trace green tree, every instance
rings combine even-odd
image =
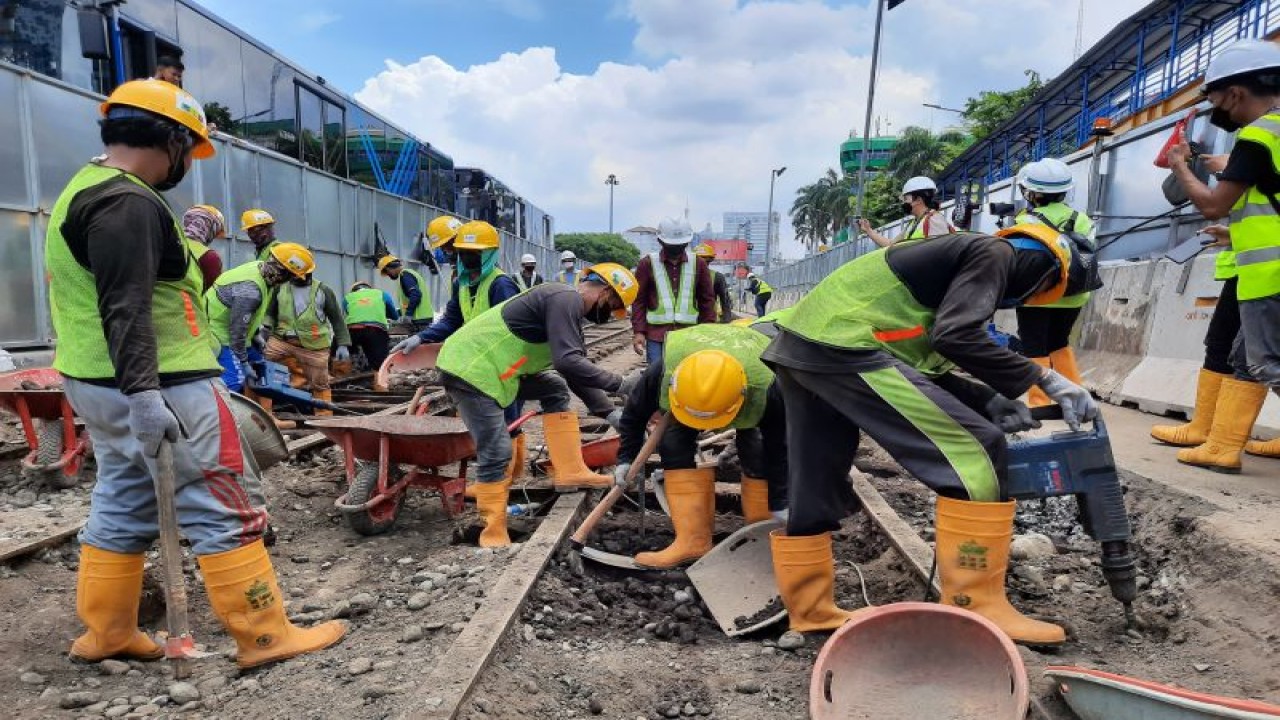
[[[634,268],[639,261],[639,250],[616,233],[564,233],[555,235],[555,249],[559,251],[570,250],[580,259],[589,262],[616,262],[628,268]]]
[[[832,237],[849,225],[851,213],[849,201],[853,185],[853,177],[840,175],[833,169],[828,169],[824,175],[815,182],[799,188],[789,213],[797,240],[809,248],[822,244],[829,244]]]
[[[965,119],[975,140],[980,140],[993,132],[1028,104],[1044,85],[1038,73],[1030,69],[1023,71],[1028,80],[1026,86],[1010,91],[984,91],[967,100],[962,115]]]
[[[208,123],[216,126],[218,130],[227,133],[233,133],[234,129],[234,123],[229,108],[221,103],[215,102],[210,102],[205,104],[203,108]]]
[[[885,173],[877,175],[869,180],[864,194],[863,213],[873,227],[879,227],[887,224],[902,217],[901,202],[901,191],[902,181],[892,174]]]
[[[904,129],[899,137],[888,166],[889,173],[901,181],[916,176],[932,177],[940,171],[966,147],[970,141],[964,133],[952,130],[945,131],[936,135],[926,128],[912,126]]]

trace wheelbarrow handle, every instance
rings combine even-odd
[[[626,487],[615,484],[611,489],[586,518],[571,538],[572,547],[580,550],[601,519],[625,493]],[[631,465],[626,476],[627,485],[634,482],[649,457],[656,449],[661,440],[669,421],[669,413],[664,413],[656,423],[637,456]]]

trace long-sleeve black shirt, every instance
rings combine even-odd
[[[588,359],[582,326],[584,309],[582,298],[575,288],[559,283],[545,283],[511,299],[501,309],[503,319],[511,332],[526,342],[549,344],[554,369],[561,374],[570,385],[613,392],[619,388],[622,380],[621,376],[597,366]]]
[[[722,323],[728,323],[733,320],[732,305],[732,300],[728,286],[727,280],[723,274],[716,271],[712,271],[713,279],[713,289],[720,305],[720,314],[719,321]]]

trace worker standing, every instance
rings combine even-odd
[[[582,275],[576,270],[577,259],[575,253],[570,250],[564,250],[560,256],[561,269],[555,276],[556,281],[567,284],[571,286],[576,286]]]
[[[703,324],[669,333],[659,360],[648,365],[635,388],[628,395],[619,423],[620,446],[614,481],[622,484],[643,443],[646,426],[655,411],[669,411],[672,417],[658,447],[665,478],[665,492],[676,537],[663,551],[637,553],[634,563],[644,567],[665,569],[696,560],[711,550],[715,510],[715,468],[697,468],[698,433],[705,430],[734,429],[742,472],[741,495],[743,518],[750,524],[786,513],[786,437],[783,399],[775,386],[773,373],[759,358],[769,341],[766,331],[777,332],[770,322],[767,329],[723,324]]]
[[[299,367],[314,398],[327,403],[332,403],[330,353],[332,347],[334,362],[349,363],[352,342],[340,301],[333,289],[309,273],[301,277],[295,277],[273,290],[263,322],[273,330],[262,353],[267,361],[282,363],[290,359]],[[313,412],[318,416],[332,415],[332,410],[318,408]]]
[[[641,257],[634,273],[639,284],[637,297],[632,306],[633,349],[650,363],[657,362],[662,353],[662,344],[668,332],[700,323],[716,323],[714,288],[707,261],[697,258],[688,246],[694,236],[687,219],[666,218],[659,224],[657,236],[662,250]]]
[[[763,318],[767,313],[767,307],[773,293],[773,289],[769,284],[752,272],[747,274],[747,290],[755,296],[754,301],[757,317]]]
[[[278,243],[270,248],[268,261],[250,261],[222,274],[205,295],[205,306],[212,334],[220,345],[218,360],[223,369],[222,378],[227,387],[236,392],[242,391],[248,383],[258,378],[250,362],[261,356],[253,344],[266,312],[272,289],[288,281],[290,277],[301,278],[315,270],[312,254],[304,247],[295,243]]]
[[[511,544],[505,527],[513,447],[503,410],[518,400],[538,400],[543,410],[543,428],[557,491],[610,487],[613,478],[590,472],[582,456],[580,431],[576,414],[569,410],[569,383],[608,392],[622,390],[623,378],[589,361],[582,326],[584,319],[598,324],[623,317],[637,290],[634,274],[614,263],[603,263],[587,268],[576,288],[559,283],[545,283],[502,303],[471,320],[445,340],[437,361],[445,388],[474,439],[477,450],[475,497],[485,528],[478,542],[485,548]]]
[[[378,261],[377,268],[381,274],[395,281],[400,305],[402,320],[407,320],[414,332],[424,329],[432,322],[434,310],[430,297],[430,292],[424,277],[415,270],[404,267],[400,259],[393,255],[385,255]]]
[[[182,219],[184,234],[193,244],[192,248],[203,277],[203,290],[207,291],[222,272],[222,261],[217,252],[210,246],[213,240],[226,237],[226,226],[224,216],[216,207],[209,205],[196,205],[186,211]]]
[[[1021,305],[1015,309],[1023,355],[1042,367],[1052,368],[1076,384],[1083,382],[1070,341],[1070,335],[1083,307],[1089,301],[1090,293],[1079,293],[1045,305]],[[1029,207],[1018,214],[1014,223],[1042,223],[1062,233],[1073,233],[1092,242],[1093,224],[1089,217],[1065,203],[1066,195],[1075,185],[1068,165],[1054,158],[1046,158],[1023,166],[1017,176],[1017,183]],[[1047,405],[1051,402],[1039,387],[1033,386],[1029,392],[1028,404],[1033,407]]]
[[[531,254],[524,254],[521,258],[522,270],[513,278],[522,292],[545,282],[545,280],[536,270],[537,262],[535,256]]]
[[[256,260],[265,262],[269,258],[270,248],[278,244],[275,233],[275,221],[272,215],[263,209],[251,209],[243,212],[241,216],[241,230],[247,235],[254,247],[254,256]]]
[[[1015,502],[1002,502],[1007,463],[1005,433],[1036,427],[1027,407],[1015,399],[1036,384],[1063,407],[1064,417],[1073,428],[1097,415],[1097,405],[1089,393],[1060,375],[993,343],[985,324],[996,309],[1053,302],[1079,287],[1088,275],[1070,240],[1044,225],[1017,225],[992,236],[966,232],[898,245],[853,259],[828,276],[777,321],[781,330],[761,357],[774,370],[786,407],[789,474],[789,515],[786,529],[771,536],[775,573],[795,631],[834,629],[851,614],[834,605],[831,535],[853,501],[847,477],[863,430],[919,480],[937,492],[937,567],[944,603],[964,607],[990,619],[1014,640],[1034,644],[1058,644],[1066,638],[1062,628],[1021,616],[1004,594]],[[949,371],[957,367],[976,379],[977,383]]]
[[[696,256],[706,261],[713,280],[713,289],[716,299],[715,311],[720,323],[729,323],[734,319],[732,308],[732,300],[726,279],[723,274],[711,267],[711,263],[715,260],[716,254],[714,248],[708,243],[702,243],[695,251]]]
[[[364,354],[370,369],[376,371],[381,367],[389,352],[390,342],[388,330],[390,322],[396,320],[399,315],[398,308],[389,293],[373,288],[369,282],[359,281],[351,286],[343,301],[343,310],[353,346],[359,348]]]
[[[905,231],[898,238],[891,239],[881,234],[872,227],[866,218],[859,218],[859,229],[879,246],[884,247],[903,240],[923,239],[956,232],[954,228],[940,211],[940,202],[937,196],[937,186],[931,178],[916,175],[905,182],[901,192],[902,214],[912,218]]]
[[[59,341],[53,366],[63,375],[66,395],[90,435],[98,472],[88,518],[81,531],[75,610],[87,629],[71,646],[71,657],[95,663],[111,656],[154,661],[165,651],[137,627],[145,554],[159,534],[153,474],[162,443],[172,442],[177,521],[199,564],[213,610],[236,641],[240,667],[252,667],[328,647],[345,635],[344,624],[331,621],[309,629],[297,628],[285,617],[284,598],[261,537],[268,517],[258,471],[233,421],[200,301],[202,277],[178,219],[161,194],[180,184],[194,160],[214,155],[200,103],[182,89],[157,79],[120,84],[103,104],[100,131],[106,153],[77,173],[53,205],[44,246],[52,319]]]

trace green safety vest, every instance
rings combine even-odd
[[[218,288],[241,282],[252,282],[258,287],[262,300],[251,319],[247,331],[247,337],[252,338],[257,332],[265,314],[270,296],[270,290],[262,275],[260,262],[255,260],[243,264],[224,273],[219,277],[205,295],[205,304],[212,334],[222,346],[228,346],[230,342],[229,330],[230,322],[230,310],[217,296],[216,292]]]
[[[786,314],[776,321],[786,330],[812,342],[839,348],[884,350],[908,365],[928,375],[942,375],[955,365],[933,350],[929,336],[934,323],[935,311],[922,306],[893,272],[887,261],[887,251],[882,249],[854,259],[840,267],[819,283]]]
[[[929,210],[922,216],[914,218],[906,233],[899,240],[899,242],[908,240],[927,239],[926,230],[927,221],[932,215],[940,213],[936,210]]]
[[[1234,251],[1228,249],[1224,249],[1217,253],[1215,257],[1215,280],[1224,281],[1238,276],[1238,270],[1236,264],[1236,255]]]
[[[475,317],[490,309],[489,291],[492,284],[499,276],[506,275],[502,270],[494,268],[479,284],[473,297],[471,288],[469,284],[460,279],[458,289],[458,300],[462,315],[464,324],[471,321]]]
[[[671,324],[690,325],[696,324],[698,320],[698,312],[694,298],[694,293],[696,266],[696,257],[692,251],[686,249],[684,262],[681,267],[678,292],[673,290],[669,276],[658,252],[650,253],[651,271],[654,279],[657,298],[657,307],[647,311],[647,322],[652,325],[667,325]]]
[[[502,316],[504,301],[462,326],[444,342],[437,360],[437,368],[464,381],[477,390],[492,398],[500,407],[507,407],[516,399],[521,378],[535,374],[551,366],[551,352],[548,343],[529,343],[510,332]]]
[[[54,204],[46,231],[45,264],[48,280],[51,317],[59,343],[52,367],[69,377],[88,380],[108,379],[116,376],[98,308],[98,297],[94,275],[76,260],[61,232],[69,206],[80,192],[122,175],[153,194],[168,209],[167,201],[142,180],[118,169],[92,164],[82,168],[66,186]],[[203,284],[202,274],[191,252],[191,243],[184,242],[188,252],[186,272],[179,281],[157,280],[152,291],[152,328],[156,336],[158,371],[163,374],[219,369],[208,333],[208,322],[200,300]],[[178,238],[186,238],[178,219],[169,211]]]
[[[261,249],[257,254],[255,260],[259,262],[265,262],[269,260],[273,257],[270,252],[270,249],[282,243],[278,240],[273,240]]]
[[[292,283],[287,283],[277,288],[276,295],[278,327],[274,328],[274,334],[280,337],[288,337],[291,332],[305,349],[314,350],[328,349],[332,345],[333,331],[327,315],[322,309],[317,307],[317,298],[321,296],[321,282],[313,280],[310,284],[307,305],[301,314],[296,314],[296,310]]]
[[[768,389],[774,378],[772,371],[760,360],[760,356],[771,341],[767,336],[750,328],[723,324],[702,324],[669,333],[666,337],[663,350],[664,373],[662,384],[663,389],[671,387],[674,373],[680,362],[699,350],[715,349],[723,351],[741,363],[747,375],[746,397],[738,413],[726,427],[737,429],[753,428],[758,425],[765,410]],[[664,412],[670,409],[668,392],[660,392],[659,405]]]
[[[421,274],[406,267],[400,272],[409,274],[416,279],[421,296],[421,301],[411,317],[412,320],[430,320],[434,314],[434,309],[430,297],[430,292],[425,280]],[[409,300],[400,283],[398,278],[396,286],[402,313],[407,314]]]
[[[576,286],[580,280],[581,274],[576,271],[572,271],[561,270],[556,276],[557,281],[574,286]]]
[[[1244,301],[1266,297],[1280,293],[1280,218],[1273,204],[1277,199],[1264,194],[1256,185],[1249,188],[1230,211],[1230,224],[1232,247],[1238,272],[1237,298]],[[1270,152],[1274,169],[1280,173],[1280,114],[1268,114],[1240,130],[1237,142],[1250,141],[1260,144]]]
[[[772,294],[773,290],[772,286],[761,278],[757,278],[758,282],[758,286],[755,295]]]
[[[1065,203],[1056,202],[1033,209],[1042,216],[1059,232],[1071,231],[1091,239],[1094,228],[1092,221],[1088,216],[1075,210]],[[1063,298],[1053,303],[1037,306],[1049,308],[1075,308],[1084,307],[1092,294],[1087,292]],[[1030,210],[1023,210],[1015,219],[1015,223],[1046,224]],[[1065,227],[1074,212],[1077,215],[1073,229]]]
[[[346,320],[347,325],[376,324],[386,329],[388,321],[385,301],[382,291],[370,288],[364,288],[359,290],[348,293],[345,297],[347,307]]]

